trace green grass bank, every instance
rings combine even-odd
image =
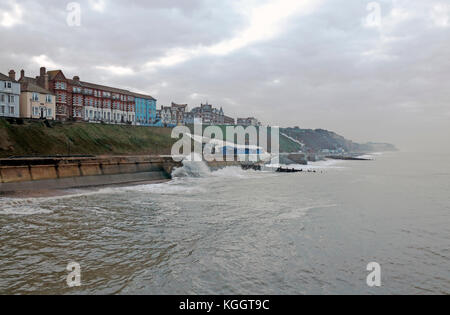
[[[0,157],[4,158],[12,156],[72,155],[151,155],[170,154],[172,145],[177,140],[171,138],[172,128],[143,127],[137,126],[96,124],[69,122],[65,123],[57,122],[47,122],[31,120],[24,120],[23,124],[11,123],[4,119],[0,119]],[[284,137],[280,137],[280,152],[296,152],[300,150],[300,145]],[[225,126],[221,126],[223,130],[225,135]]]
[[[81,123],[67,123],[34,121],[25,120],[23,124],[12,124],[4,119],[0,119],[0,157],[50,155],[148,155],[169,154],[174,141],[171,137],[171,130],[167,128],[162,128],[131,126],[97,124]]]

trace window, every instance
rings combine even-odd
[[[0,112],[1,114],[5,114],[5,106],[0,106]]]
[[[46,101],[47,103],[51,103],[52,101],[52,96],[50,95],[46,95]]]
[[[52,117],[52,109],[47,109],[47,117]]]
[[[13,109],[15,109],[12,105],[10,108],[10,114],[14,115],[15,114],[15,110]]]
[[[15,102],[15,98],[14,95],[9,95],[8,98],[8,102],[10,103],[14,103]]]
[[[55,89],[59,89],[64,90],[66,89],[66,83],[62,82],[56,82],[55,85]]]
[[[32,101],[39,101],[39,97],[38,93],[32,93]]]
[[[66,103],[66,94],[64,93],[58,93],[57,96],[57,102],[62,103]]]
[[[12,85],[12,83],[10,82],[4,82],[4,87],[10,89],[11,89]]]
[[[33,107],[33,114],[34,116],[38,116],[39,112],[39,111],[38,107]]]
[[[5,95],[3,94],[1,95],[0,96],[0,102],[4,103],[5,101]]]

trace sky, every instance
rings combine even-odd
[[[449,152],[450,118],[450,0],[386,0],[380,1],[344,0],[86,0],[75,2],[56,0],[0,0],[0,72],[6,74],[12,68],[18,73],[24,68],[27,76],[37,76],[41,65],[51,69],[62,69],[67,77],[79,76],[84,81],[113,86],[151,95],[158,99],[158,106],[185,102],[192,108],[206,102],[222,108],[231,117],[257,117],[263,124],[329,129],[357,142],[376,141],[393,143],[405,150],[446,148]]]

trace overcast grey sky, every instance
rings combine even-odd
[[[222,107],[229,116],[255,116],[265,123],[308,128],[322,128],[335,131],[354,141],[385,141],[394,143],[403,148],[448,146],[450,130],[450,90],[449,86],[450,54],[450,0],[393,0],[375,1],[353,0],[136,0],[121,1],[105,0],[85,0],[77,2],[81,7],[80,26],[69,26],[75,22],[73,7],[67,8],[70,1],[52,0],[0,0],[0,72],[6,73],[12,68],[18,72],[23,68],[29,76],[37,76],[40,65],[52,69],[61,68],[68,77],[79,75],[82,80],[126,88],[150,94],[158,99],[158,105],[167,105],[171,102],[188,103],[191,108],[206,101]]]

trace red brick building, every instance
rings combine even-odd
[[[56,119],[62,121],[72,120],[79,121],[100,122],[126,124],[136,124],[136,106],[134,93],[126,90],[81,81],[78,75],[69,80],[61,70],[47,71],[43,66],[40,70],[40,75],[36,78],[39,85],[53,92],[56,96]]]

